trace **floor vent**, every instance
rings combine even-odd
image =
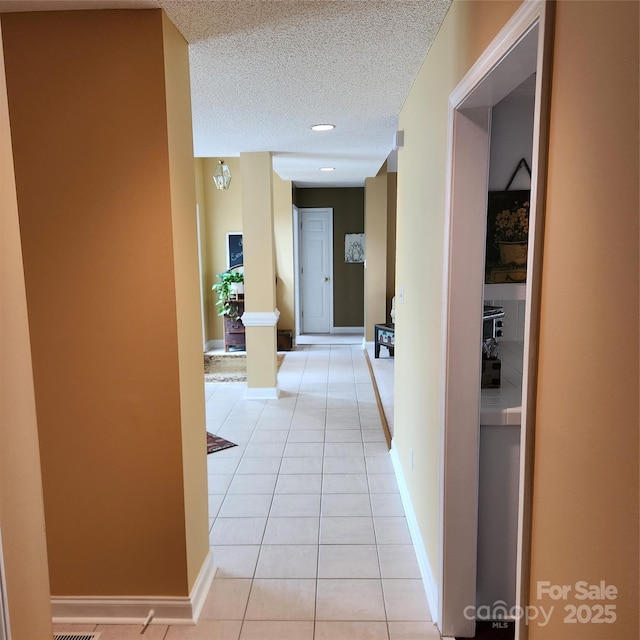
[[[76,632],[69,633],[57,633],[53,635],[53,640],[98,640],[101,634],[100,632],[86,632],[82,633]]]

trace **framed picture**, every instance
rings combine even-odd
[[[243,265],[243,236],[241,232],[229,232],[226,234],[227,242],[226,240],[227,258],[227,270],[232,269]]]
[[[485,283],[526,283],[528,239],[529,207],[530,190],[515,190],[513,191],[490,191],[488,196],[486,248],[485,277]]]
[[[364,263],[365,259],[365,234],[361,233],[357,234],[345,234],[345,263]]]

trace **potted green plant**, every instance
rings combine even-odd
[[[220,281],[216,283],[211,288],[219,295],[216,304],[218,308],[218,315],[237,318],[237,307],[231,304],[233,300],[237,300],[240,293],[244,293],[244,273],[236,270],[229,270],[222,273],[216,274]]]

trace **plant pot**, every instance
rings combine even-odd
[[[497,244],[500,254],[500,262],[505,265],[512,265],[522,266],[526,265],[527,261],[528,244],[527,241],[511,242],[498,241]]]
[[[240,295],[244,295],[244,283],[232,283],[230,286],[231,292],[237,297]]]

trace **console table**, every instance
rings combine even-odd
[[[394,329],[395,325],[391,323],[379,324],[374,325],[375,339],[374,354],[375,358],[379,358],[380,349],[381,345],[387,348],[391,357],[394,357],[394,346],[395,336]]]

